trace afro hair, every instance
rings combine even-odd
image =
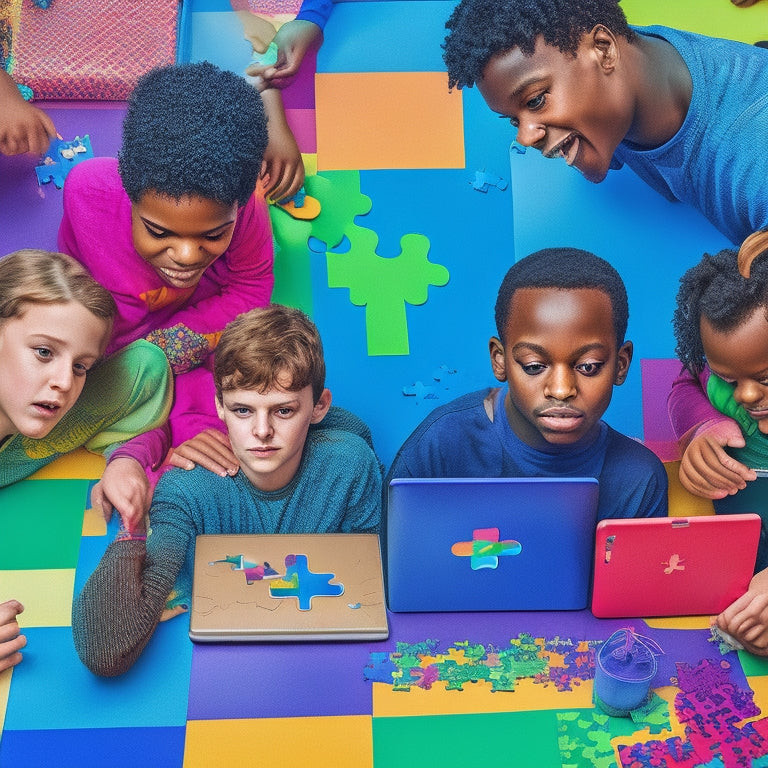
[[[725,249],[714,255],[706,254],[699,263],[685,272],[680,281],[673,321],[677,356],[686,368],[695,375],[701,371],[705,364],[705,355],[700,332],[700,320],[704,316],[717,332],[726,333],[737,328],[749,319],[759,307],[764,309],[768,321],[768,259],[764,255],[752,262],[750,278],[745,278],[740,274],[737,263],[738,253],[731,249]]]
[[[140,79],[128,100],[128,108],[123,125],[123,140],[119,155],[119,170],[125,190],[131,200],[136,203],[147,190],[177,199],[187,196],[196,196],[217,201],[225,205],[244,204],[254,191],[267,142],[267,122],[260,94],[242,77],[220,69],[208,62],[154,68]]]
[[[565,53],[576,55],[581,38],[599,23],[630,41],[635,37],[617,0],[461,0],[446,23],[449,32],[443,45],[443,58],[447,68],[450,88],[472,87],[481,76],[492,56],[517,48],[526,56],[532,56],[539,35],[547,43]]]
[[[586,289],[596,289],[606,293],[611,303],[613,324],[618,347],[624,342],[629,314],[627,292],[622,278],[611,264],[590,252],[575,248],[562,247],[544,249],[531,254],[514,264],[506,273],[499,290],[495,308],[495,318],[499,340],[504,341],[504,334],[514,293],[519,289],[532,288],[551,288],[563,290]]]

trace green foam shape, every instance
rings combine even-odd
[[[307,243],[311,229],[310,223],[302,220],[296,220],[276,206],[270,206],[270,215],[275,243],[274,277],[275,281],[272,297],[272,302],[299,308],[311,317],[313,308],[311,272],[311,255]]]
[[[89,480],[26,480],[0,489],[0,570],[37,569],[58,569],[73,568],[77,566],[83,519],[89,484]]]
[[[716,37],[736,40],[752,44],[760,40],[768,39],[768,29],[765,23],[765,10],[763,1],[750,8],[738,8],[727,0],[635,0],[622,0],[621,6],[631,24],[642,26],[658,24]]]
[[[756,656],[746,651],[740,650],[737,651],[740,663],[745,676],[750,677],[760,677],[768,675],[768,658]]]
[[[374,231],[354,225],[346,231],[350,244],[349,252],[342,253],[327,253],[328,285],[332,288],[349,287],[351,301],[355,306],[366,306],[366,329],[368,354],[372,356],[383,355],[408,355],[409,351],[406,304],[421,305],[427,301],[429,285],[442,286],[449,281],[449,272],[444,266],[428,261],[430,242],[424,235],[406,234],[400,239],[401,253],[393,258],[380,257],[376,252],[379,237]]]
[[[561,762],[558,746],[556,717],[553,711],[533,711],[527,712],[405,717],[373,717],[373,765],[377,768],[424,768],[429,765],[444,768],[508,768],[512,766],[534,766],[538,768],[560,768]],[[455,695],[460,697],[462,692],[456,691]],[[499,693],[490,695],[515,695]]]
[[[321,205],[321,211],[317,218],[309,222],[312,236],[325,243],[328,250],[333,249],[341,243],[347,230],[354,225],[356,217],[367,214],[372,206],[371,198],[360,193],[360,175],[358,171],[335,171],[306,177],[304,186],[307,194],[319,200]]]

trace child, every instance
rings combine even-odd
[[[598,518],[665,516],[668,482],[661,462],[643,445],[614,431],[600,419],[611,399],[613,386],[624,383],[632,357],[632,343],[624,340],[628,319],[627,293],[619,275],[609,263],[590,253],[572,247],[540,250],[513,265],[502,282],[496,304],[497,337],[490,338],[489,346],[493,375],[508,386],[468,394],[433,411],[411,435],[396,456],[388,477],[486,477],[577,476],[596,477],[600,482]]]
[[[73,629],[76,648],[83,662],[98,675],[120,675],[134,663],[152,635],[176,583],[168,609],[176,614],[189,604],[195,537],[201,533],[375,532],[380,524],[381,472],[371,446],[359,436],[359,420],[343,411],[335,417],[336,429],[309,429],[323,420],[329,410],[332,395],[324,386],[325,368],[320,337],[314,324],[299,310],[275,305],[243,314],[225,329],[215,353],[216,408],[227,426],[232,447],[241,465],[237,475],[220,477],[199,466],[192,471],[172,470],[159,479],[150,510],[151,534],[119,532],[73,606]]]
[[[64,214],[59,233],[59,247],[82,262],[116,299],[118,311],[108,353],[143,337],[165,350],[175,375],[175,397],[167,431],[155,431],[125,446],[112,456],[96,498],[107,512],[116,507],[130,528],[147,510],[151,488],[144,472],[160,466],[170,445],[179,446],[205,428],[220,428],[213,406],[213,389],[209,358],[225,325],[240,313],[269,303],[273,284],[273,246],[266,202],[253,195],[267,140],[266,122],[260,95],[242,78],[205,62],[155,69],[140,79],[129,100],[119,159],[97,158],[78,164],[68,175],[64,188]],[[185,461],[183,447],[171,461]]]
[[[759,232],[746,240],[740,251],[724,250],[712,256],[707,254],[700,263],[687,271],[681,280],[674,320],[678,356],[689,371],[699,378],[712,404],[740,425],[741,439],[732,443],[727,452],[751,468],[768,468],[768,302],[768,232]],[[763,522],[755,575],[747,593],[717,618],[718,626],[733,636],[754,653],[768,656],[768,539],[765,532],[768,521],[768,499],[762,483],[754,483],[758,475],[750,469],[750,482],[740,484],[742,490],[714,503],[717,513],[754,512],[761,514]]]
[[[75,260],[62,254],[29,249],[15,252],[0,259],[0,488],[28,476],[57,457],[80,446],[105,448],[121,435],[139,433],[148,419],[150,427],[167,416],[167,363],[158,349],[144,341],[97,367],[108,341],[115,312],[114,299]],[[0,670],[20,662],[19,648],[24,645],[15,616],[24,609],[16,600],[0,604]],[[144,360],[145,367],[132,366]]]
[[[737,246],[755,230],[768,227],[768,197],[763,193],[768,161],[758,137],[768,136],[768,51],[758,47],[659,26],[643,28],[629,26],[617,0],[461,0],[448,21],[444,52],[451,87],[477,86],[490,107],[517,127],[517,143],[539,149],[546,157],[564,158],[592,182],[601,182],[610,169],[626,163],[647,183],[669,199],[691,203]],[[669,405],[672,422],[685,447],[679,475],[684,486],[693,493],[712,498],[735,492],[750,475],[747,467],[727,458],[720,447],[739,437],[738,424],[716,421],[697,382],[687,372],[675,382]],[[688,403],[696,399],[707,416],[699,422],[692,421]],[[706,480],[717,475],[719,486]]]
[[[22,96],[16,84],[7,72],[0,66],[0,154],[13,155],[29,152],[41,154],[47,151],[51,140],[57,136],[53,121],[46,113],[26,101]]]

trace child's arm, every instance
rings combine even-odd
[[[755,479],[754,472],[728,454],[724,447],[743,447],[745,443],[740,427],[735,421],[717,411],[707,398],[704,388],[708,374],[704,371],[697,380],[687,371],[683,370],[673,383],[668,400],[668,409],[670,420],[683,452],[679,475],[682,485],[690,492],[703,498],[718,499],[734,493],[746,486],[746,482]]]
[[[15,600],[10,600],[0,604],[0,672],[16,665],[22,660],[21,650],[26,644],[26,637],[20,633],[17,617],[24,609],[23,605]]]
[[[729,634],[741,643],[746,650],[754,654],[764,656],[768,656],[768,569],[756,573],[751,581],[747,592],[716,618],[715,622],[718,627]]]
[[[73,607],[73,636],[76,651],[83,662],[93,673],[104,676],[115,676],[124,673],[135,663],[154,632],[191,543],[191,526],[184,524],[188,519],[183,509],[176,510],[179,525],[153,521],[153,529],[148,541],[142,540],[140,533],[127,535],[123,530],[107,549],[100,563],[88,580]]]
[[[24,100],[15,83],[5,70],[0,67],[0,154],[13,155],[31,152],[42,154],[48,149],[51,139],[57,136],[56,129],[52,120],[46,113]]]
[[[268,118],[268,142],[262,166],[261,178],[264,182],[264,194],[268,199],[279,201],[292,196],[303,186],[305,176],[303,162],[296,140],[287,122],[280,91],[272,88],[261,91],[262,98]]]

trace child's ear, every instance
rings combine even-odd
[[[224,422],[224,411],[223,404],[219,397],[215,397],[215,402],[217,414],[220,419]]]
[[[614,384],[619,385],[623,384],[627,377],[633,354],[633,343],[630,341],[625,341],[618,351],[617,368]]]
[[[317,402],[314,406],[312,416],[310,423],[315,424],[320,422],[326,415],[331,405],[332,395],[329,389],[325,388]]]
[[[596,56],[599,64],[602,69],[607,72],[614,70],[619,57],[619,50],[617,41],[615,35],[604,25],[598,24],[587,35],[589,46]]]
[[[498,381],[503,382],[507,380],[505,361],[505,354],[502,342],[496,337],[491,337],[489,341],[489,349],[493,374]]]

